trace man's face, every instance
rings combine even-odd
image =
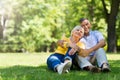
[[[91,25],[89,21],[88,20],[84,20],[83,22],[82,20],[81,27],[84,29],[84,33],[87,34],[88,34],[91,27]]]

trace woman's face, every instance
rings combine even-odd
[[[82,38],[84,34],[84,30],[85,29],[82,28],[74,30],[72,35],[75,37],[80,38]]]
[[[91,27],[91,24],[90,23],[87,19],[85,20],[81,23],[81,27],[84,29],[84,33],[87,34],[88,34]]]

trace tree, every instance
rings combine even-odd
[[[116,52],[116,41],[117,43],[116,36],[116,25],[117,15],[119,10],[120,0],[111,0],[110,10],[110,14],[109,12],[107,8],[106,9],[107,6],[105,2],[105,0],[102,0],[103,8],[104,6],[105,16],[107,17],[105,17],[108,27],[107,29],[108,33],[107,32],[108,37],[107,41],[108,43],[108,47],[107,51],[110,52]]]
[[[3,43],[6,37],[6,33],[5,33],[7,21],[8,19],[8,14],[6,14],[4,9],[1,8],[1,10],[0,14],[1,12],[0,23],[1,21],[0,26],[0,38]]]
[[[55,44],[56,41],[61,38],[61,37],[65,32],[66,36],[70,35],[70,32],[72,28],[78,24],[80,24],[78,22],[79,18],[85,17],[92,21],[93,30],[94,29],[101,31],[105,37],[105,39],[107,38],[106,33],[107,33],[106,30],[107,27],[105,21],[105,15],[102,5],[104,5],[104,8],[106,12],[106,22],[109,23],[110,28],[109,33],[110,33],[111,28],[113,33],[109,34],[109,40],[117,40],[118,38],[120,42],[120,38],[118,34],[120,33],[119,29],[119,25],[120,19],[119,17],[116,26],[116,27],[117,28],[113,27],[112,29],[111,25],[114,26],[115,26],[115,25],[113,25],[116,21],[114,16],[116,16],[118,12],[118,0],[112,0],[111,11],[113,11],[109,13],[110,9],[109,11],[107,10],[110,6],[108,4],[109,0],[101,0],[103,1],[97,0],[18,0],[1,0],[0,3],[0,7],[1,11],[3,8],[5,11],[4,18],[7,22],[5,22],[4,27],[6,27],[4,30],[6,29],[6,37],[5,44],[1,45],[0,52],[4,47],[3,45],[6,45],[4,51],[8,51],[6,50],[12,51],[16,51],[20,49],[24,49],[28,51],[45,51],[49,50],[53,51],[56,45]],[[0,36],[3,40],[3,28],[1,24],[0,27]],[[115,33],[114,29],[118,29],[117,30],[117,39],[114,38]],[[112,21],[110,23],[110,20],[114,20]],[[2,16],[0,13],[0,17]],[[6,13],[7,15],[6,17],[5,15]],[[109,44],[109,46],[113,46],[111,45]],[[111,41],[109,41],[110,44]],[[112,42],[115,43],[115,41]],[[116,7],[117,5],[117,9]],[[7,27],[6,25],[7,23]]]

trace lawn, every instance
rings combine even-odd
[[[49,71],[46,65],[46,61],[47,57],[51,54],[49,53],[35,53],[31,54],[15,53],[5,53],[7,54],[0,53],[0,80],[120,80],[119,75],[120,77],[120,54],[107,54],[107,55],[111,68],[112,71],[109,73],[94,73],[78,70],[71,70],[70,73],[66,74],[64,74],[60,75],[50,70]]]

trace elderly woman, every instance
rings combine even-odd
[[[59,45],[60,41],[60,40],[59,40],[57,49],[56,49],[55,53],[50,55],[47,60],[47,62],[48,68],[54,71],[58,72],[58,74],[62,74],[63,73],[68,72],[68,68],[69,70],[72,64],[72,59],[74,59],[76,54],[76,52],[81,51],[78,49],[83,48],[85,47],[83,43],[79,42],[80,38],[82,38],[84,34],[84,29],[82,27],[78,26],[76,26],[76,28],[75,26],[71,32],[71,36],[69,38],[65,38],[65,36],[62,40],[65,42],[63,42],[60,44]]]

